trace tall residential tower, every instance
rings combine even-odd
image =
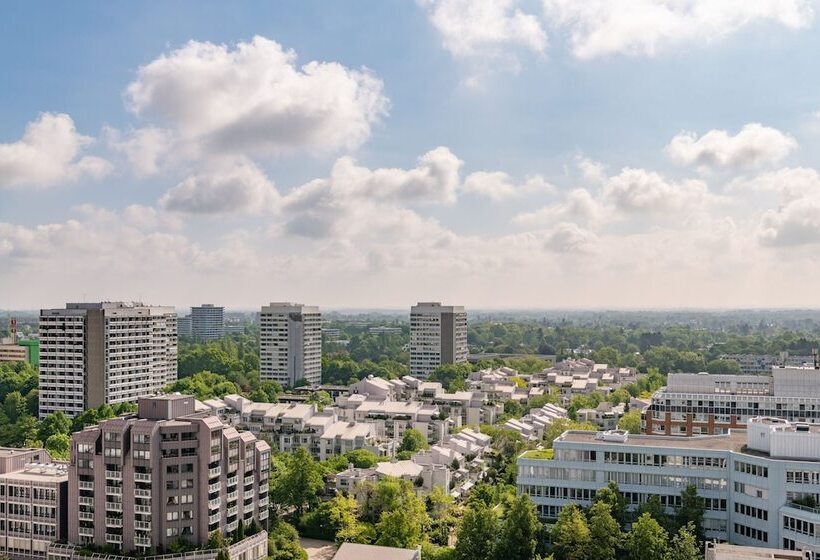
[[[39,326],[40,344],[39,408],[40,418],[59,410],[72,417],[89,408],[122,402],[135,402],[139,396],[154,394],[177,377],[177,332],[176,315],[172,307],[147,306],[139,303],[104,302],[100,303],[68,303],[65,309],[41,309]]]
[[[274,380],[286,387],[292,387],[304,380],[311,385],[318,385],[321,381],[321,359],[322,347],[321,314],[318,307],[292,303],[273,303],[262,307],[260,317],[260,373],[262,380]]]
[[[467,340],[467,315],[463,306],[444,306],[439,302],[421,302],[411,308],[410,325],[410,374],[415,377],[426,378],[440,365],[466,362],[468,353]]]
[[[204,341],[217,340],[223,338],[225,334],[224,315],[224,307],[220,307],[209,304],[203,304],[203,305],[191,308],[191,330],[193,338]]]

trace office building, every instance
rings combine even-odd
[[[122,402],[135,402],[138,397],[155,393],[177,378],[177,332],[176,315],[172,307],[147,306],[139,303],[105,302],[101,303],[68,303],[65,309],[41,309],[39,331],[40,345],[39,410],[41,418],[59,410],[72,417],[87,409]]]
[[[785,350],[776,355],[738,354],[724,354],[719,356],[720,360],[734,361],[738,364],[741,374],[753,375],[768,374],[772,371],[772,367],[779,366],[801,366],[813,364],[814,357],[810,355],[791,355]]]
[[[68,540],[75,545],[108,545],[119,551],[167,552],[172,542],[182,538],[197,546],[206,543],[210,532],[218,530],[228,534],[236,530],[241,522],[247,526],[256,521],[264,527],[268,516],[268,479],[270,464],[270,446],[248,432],[239,432],[208,412],[195,413],[195,398],[177,394],[140,398],[136,415],[107,420],[74,434],[69,469],[69,503],[79,506],[78,513],[69,517]]]
[[[724,434],[731,428],[743,427],[748,419],[757,416],[771,416],[797,422],[820,423],[820,369],[802,366],[772,367],[771,375],[733,375],[674,373],[668,374],[667,385],[653,395],[651,404],[644,412],[642,420],[643,432],[650,434],[675,435]]]
[[[191,308],[191,330],[193,338],[204,341],[217,340],[223,338],[225,334],[224,311],[224,307],[218,307],[211,304],[203,304],[203,305]]]
[[[567,431],[553,442],[554,459],[550,460],[537,451],[524,452],[518,459],[518,491],[532,497],[542,518],[555,518],[566,504],[589,505],[598,489],[612,481],[617,483],[631,511],[655,495],[671,514],[681,504],[680,492],[693,484],[705,505],[703,527],[706,537],[739,545],[819,552],[820,544],[816,537],[820,528],[820,508],[815,507],[820,491],[820,427],[778,419],[758,417],[749,420],[745,429],[732,429],[728,434],[690,437],[646,435],[632,435],[622,431],[595,432]]]
[[[46,558],[48,547],[53,542],[63,540],[67,538],[68,498],[68,483],[67,464],[54,462],[45,449],[20,449],[0,448],[0,517],[0,554],[14,560],[30,560],[34,558]]]
[[[295,303],[273,303],[262,307],[260,317],[260,379],[277,381],[285,387],[293,387],[298,384],[319,385],[321,382],[322,323],[319,308]]]
[[[178,336],[181,338],[192,338],[193,334],[192,323],[192,319],[191,315],[184,316],[178,317],[177,322],[177,326]]]
[[[28,361],[29,352],[27,347],[16,344],[0,344],[0,362],[24,362]]]
[[[467,339],[467,316],[463,306],[443,306],[438,302],[421,302],[411,308],[410,325],[410,375],[424,380],[440,365],[466,362],[468,354]]]

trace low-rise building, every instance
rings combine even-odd
[[[68,464],[55,462],[45,449],[22,449],[0,448],[0,553],[13,560],[46,559],[49,544],[67,539],[69,510],[68,491]]]
[[[421,553],[420,549],[402,549],[398,548],[354,543],[343,543],[338,550],[332,560],[421,560]]]
[[[622,431],[593,432],[567,431],[553,442],[554,459],[548,459],[536,452],[526,452],[518,458],[518,492],[531,496],[543,518],[556,518],[563,507],[571,503],[583,506],[590,504],[597,490],[612,480],[617,483],[632,511],[653,496],[657,496],[670,514],[680,505],[680,492],[693,484],[706,505],[703,526],[706,537],[741,545],[820,552],[820,543],[816,538],[820,525],[820,508],[800,504],[817,504],[820,485],[820,427],[778,419],[757,417],[749,420],[746,429],[732,429],[728,434],[688,437],[627,434]]]

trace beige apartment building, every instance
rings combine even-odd
[[[440,365],[466,362],[468,357],[467,334],[467,315],[463,306],[444,306],[439,302],[421,302],[411,307],[410,320],[410,375],[424,380]]]
[[[55,463],[45,449],[22,449],[0,448],[0,554],[15,560],[45,559],[49,545],[53,542],[65,539],[67,535],[68,491],[68,476],[66,463]]]
[[[69,516],[68,539],[71,544],[109,545],[120,551],[146,554],[167,552],[170,544],[181,538],[197,545],[205,543],[210,532],[217,530],[227,533],[235,531],[242,522],[246,527],[255,522],[266,528],[268,515],[268,480],[270,464],[270,446],[248,432],[239,432],[206,412],[196,413],[194,397],[179,394],[139,398],[138,414],[109,420],[74,434],[69,472],[69,503],[79,505],[78,514]]]
[[[104,302],[100,303],[68,303],[65,309],[41,309],[39,327],[40,345],[39,414],[41,418],[60,410],[71,418],[87,409],[102,405],[136,401],[138,397],[155,393],[177,378],[177,333],[176,314],[173,307],[147,306],[139,303]]]
[[[277,381],[284,387],[292,387],[303,382],[315,387],[321,383],[321,364],[322,342],[321,314],[318,307],[299,304],[280,302],[261,307],[260,322],[260,379]]]

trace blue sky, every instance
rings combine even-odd
[[[440,299],[478,307],[553,307],[818,306],[812,281],[820,266],[815,256],[820,237],[820,93],[818,7],[813,0],[424,0],[337,2],[11,3],[0,26],[0,308],[55,306],[69,299],[140,299],[183,306],[206,300],[249,309],[270,300],[300,300],[329,307],[404,307],[417,300]]]

